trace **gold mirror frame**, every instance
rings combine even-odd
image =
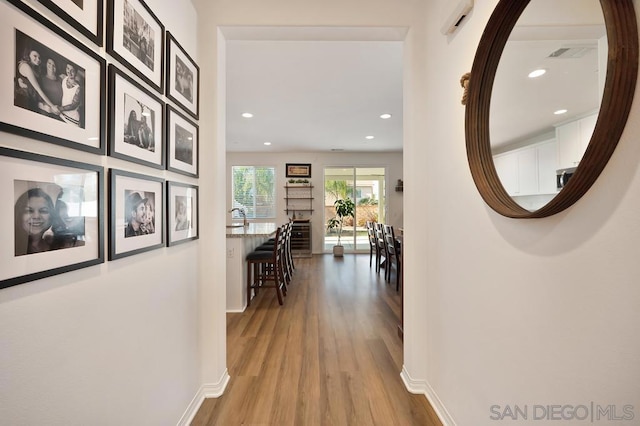
[[[638,33],[636,16],[632,0],[600,0],[603,11],[608,41],[608,55],[606,80],[597,122],[588,146],[583,157],[570,181],[549,203],[535,211],[526,210],[514,201],[503,188],[494,166],[490,143],[489,119],[491,95],[496,72],[503,50],[513,28],[529,1],[500,0],[491,16],[482,36],[475,56],[468,87],[465,121],[466,149],[469,164],[474,181],[484,201],[499,214],[513,218],[539,218],[551,216],[568,208],[580,199],[594,183],[604,168],[612,154],[625,127],[633,99],[638,71]]]

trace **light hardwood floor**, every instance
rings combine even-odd
[[[273,289],[263,289],[244,313],[227,314],[227,364],[231,379],[223,397],[205,400],[191,425],[312,425],[419,425],[423,426],[442,425],[424,395],[412,395],[406,389],[400,377],[402,365],[402,342],[397,334],[401,298],[395,293],[395,285],[384,283],[384,270],[379,277],[370,267],[368,255],[347,255],[342,259],[327,255],[317,255],[312,258],[296,259],[296,270],[283,306],[279,306]]]

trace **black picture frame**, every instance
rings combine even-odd
[[[0,71],[0,80],[13,83],[13,96],[0,97],[0,130],[29,138],[101,155],[105,154],[106,114],[104,102],[106,91],[106,61],[92,50],[18,0],[8,0],[0,4],[0,35],[5,42],[1,51],[5,54],[5,60],[15,63],[16,67],[3,67]],[[43,75],[39,80],[36,75]],[[64,71],[64,77],[59,76]]]
[[[0,289],[104,263],[104,217],[104,175],[102,166],[83,163],[0,147],[0,191],[13,201],[0,206],[0,216],[4,223],[14,222],[14,229],[4,231],[3,246],[0,250]]]
[[[200,71],[199,67],[196,63],[181,45],[177,41],[171,33],[167,31],[166,36],[166,61],[167,65],[166,74],[166,96],[171,100],[176,103],[195,119],[199,120],[199,105]]]
[[[107,0],[107,52],[133,73],[160,93],[164,93],[164,45],[165,27],[143,0]]]
[[[286,177],[297,178],[311,178],[311,164],[307,163],[286,163]]]
[[[176,182],[169,181],[167,185],[167,246],[172,246],[194,240],[199,239],[199,186]]]
[[[165,181],[161,178],[110,168],[109,179],[110,194],[109,199],[110,224],[109,241],[109,261],[114,260],[160,248],[165,246]]]
[[[167,170],[197,178],[199,175],[199,126],[185,115],[169,104],[166,104],[165,131],[165,136],[167,156]]]
[[[71,26],[98,46],[102,48],[104,39],[103,30],[103,21],[104,15],[103,0],[85,1],[81,3],[77,0],[36,0],[52,11]]]
[[[155,93],[144,87],[130,76],[120,70],[113,64],[109,64],[109,145],[108,154],[113,157],[159,169],[165,169],[164,108],[165,104]]]

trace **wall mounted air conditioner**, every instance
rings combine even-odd
[[[443,35],[448,35],[456,31],[459,26],[469,13],[472,9],[474,4],[473,0],[461,0],[449,7],[449,13],[446,15],[447,17],[443,25],[440,30]]]

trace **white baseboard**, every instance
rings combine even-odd
[[[442,402],[429,384],[429,383],[423,380],[418,380],[412,379],[404,366],[402,367],[401,377],[408,391],[414,394],[423,394],[427,399],[435,411],[443,426],[456,426],[456,423],[446,409]]]
[[[227,369],[217,384],[206,384],[202,385],[194,397],[177,425],[180,426],[186,426],[190,425],[205,399],[208,398],[216,398],[221,396],[226,388],[230,379]]]

